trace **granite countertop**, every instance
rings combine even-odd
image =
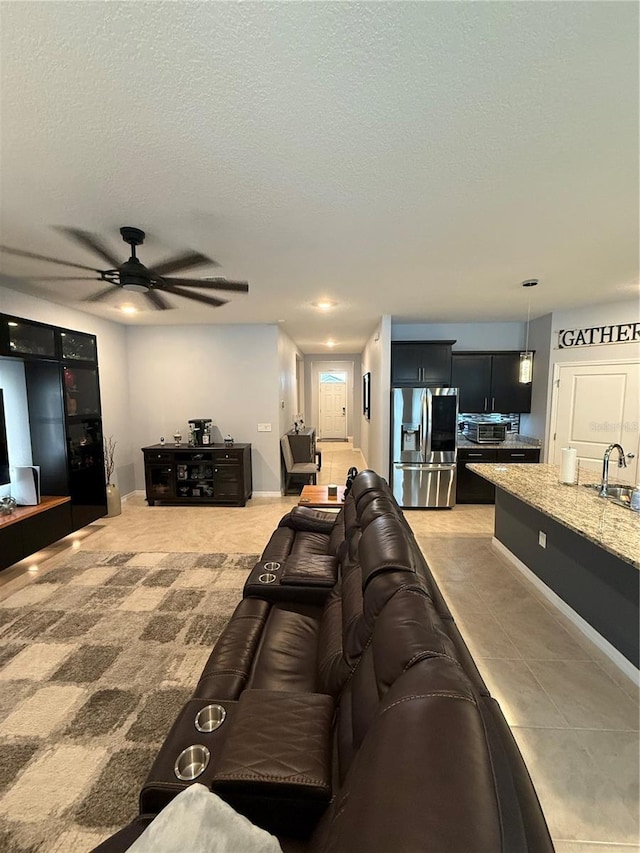
[[[468,463],[467,468],[502,489],[603,548],[628,563],[640,568],[640,514],[598,496],[595,490],[588,489],[581,485],[567,485],[559,483],[559,467],[547,464],[504,464]],[[580,468],[580,483],[594,483],[600,481],[600,475],[596,468]]]
[[[528,449],[540,449],[540,442],[535,439],[527,438],[514,433],[507,433],[507,439],[503,442],[479,443],[472,441],[462,434],[458,432],[458,448],[474,448],[509,449],[513,448]]]

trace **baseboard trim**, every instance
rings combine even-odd
[[[500,541],[494,536],[492,540],[492,547],[512,565],[534,586],[593,643],[629,678],[633,681],[636,686],[640,685],[640,671],[582,617],[551,589],[514,554]]]
[[[278,497],[278,498],[283,496],[282,491],[257,491],[253,490],[252,497],[258,497],[263,498],[267,497],[269,498]]]

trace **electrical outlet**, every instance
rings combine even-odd
[[[540,546],[543,548],[546,548],[547,542],[547,535],[544,531],[539,531],[538,541]]]
[[[257,428],[258,432],[270,432],[272,431],[272,427],[271,423],[258,423]]]

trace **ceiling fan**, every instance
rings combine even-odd
[[[119,229],[123,239],[131,248],[131,255],[128,260],[121,263],[98,237],[88,232],[73,228],[64,227],[58,229],[85,248],[104,259],[109,265],[109,269],[99,269],[76,263],[64,261],[1,245],[0,251],[19,256],[89,271],[98,274],[94,276],[33,276],[42,281],[93,280],[107,282],[109,287],[85,298],[83,302],[98,302],[112,295],[115,287],[127,291],[141,293],[156,310],[166,310],[173,307],[162,294],[167,293],[193,300],[218,308],[229,300],[194,292],[191,288],[248,293],[248,282],[229,281],[224,278],[198,279],[167,277],[170,273],[187,270],[201,265],[220,266],[217,262],[196,251],[187,251],[152,267],[144,266],[136,255],[136,247],[144,242],[146,232],[134,227],[126,226]]]

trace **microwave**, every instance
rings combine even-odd
[[[495,422],[470,422],[467,426],[466,436],[470,440],[476,443],[498,443],[506,441],[507,424]]]

